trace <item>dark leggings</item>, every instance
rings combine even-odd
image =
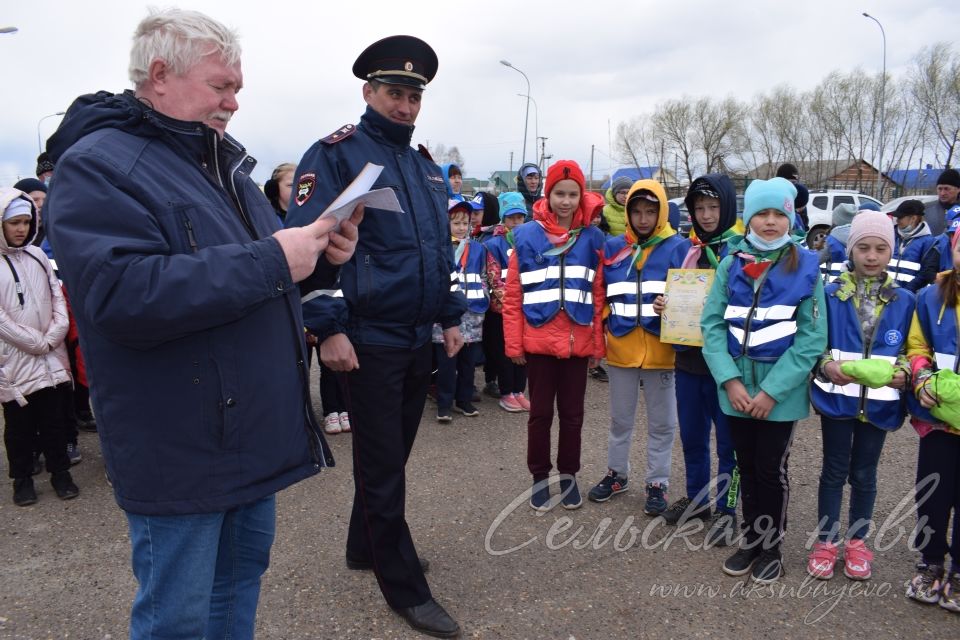
[[[917,468],[917,501],[919,534],[917,538],[917,546],[925,563],[935,565],[943,565],[948,550],[951,557],[953,571],[960,571],[960,435],[943,431],[935,430],[920,439]],[[947,537],[951,508],[953,512],[953,528],[951,540],[948,548]],[[929,480],[938,476],[939,481],[931,493]],[[920,486],[927,478],[927,482]]]

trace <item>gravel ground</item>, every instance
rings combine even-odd
[[[408,520],[420,553],[432,561],[428,577],[436,598],[459,620],[467,638],[584,640],[614,637],[816,638],[821,637],[960,637],[960,616],[905,599],[903,584],[912,574],[916,555],[908,549],[907,536],[914,523],[911,492],[918,438],[909,426],[889,435],[880,465],[876,521],[888,523],[870,582],[854,583],[840,574],[824,584],[805,580],[806,553],[816,521],[816,494],[821,444],[817,419],[800,423],[790,462],[791,498],[785,554],[786,577],[773,587],[758,588],[723,574],[719,567],[730,550],[700,548],[703,533],[669,537],[671,530],[643,515],[642,473],[646,440],[642,405],[632,458],[635,470],[631,490],[602,505],[585,502],[582,509],[534,515],[522,495],[530,487],[525,462],[525,414],[508,414],[484,397],[479,418],[456,417],[450,425],[437,424],[429,401],[408,469]],[[0,639],[124,639],[135,584],[130,569],[126,524],[105,481],[96,434],[81,434],[82,463],[72,469],[81,497],[64,503],[56,499],[46,476],[38,476],[39,503],[26,509],[13,506],[9,482],[0,500]],[[257,627],[260,639],[419,638],[383,602],[372,574],[348,571],[342,562],[352,495],[350,436],[330,436],[338,466],[279,494],[278,529],[271,567],[264,577]],[[580,482],[584,494],[606,471],[607,385],[589,381]],[[671,501],[683,493],[683,465],[678,436],[674,448]]]

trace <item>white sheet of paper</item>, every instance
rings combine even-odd
[[[384,168],[368,162],[348,187],[326,208],[319,218],[333,217],[338,221],[335,229],[339,229],[339,224],[350,216],[358,204],[362,203],[366,206],[387,211],[402,212],[402,208],[393,190],[388,187],[370,190]]]

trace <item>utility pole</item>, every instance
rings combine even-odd
[[[513,163],[514,153],[512,150],[510,153],[510,159],[509,163],[510,171],[512,172]]]
[[[546,137],[538,137],[539,142],[540,140],[541,148],[540,157],[537,163],[541,171],[542,176],[545,172],[545,167],[543,167],[543,164],[545,156],[545,143],[548,138]]]
[[[592,189],[593,177],[594,157],[594,153],[595,145],[591,144],[590,167],[589,171],[590,175],[590,183],[588,186],[588,190]]]

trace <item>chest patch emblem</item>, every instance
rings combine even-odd
[[[884,339],[885,343],[889,346],[894,346],[898,345],[903,341],[903,337],[902,333],[898,330],[888,330],[884,335]]]
[[[316,183],[316,177],[314,173],[306,173],[301,176],[297,183],[295,200],[298,206],[302,206],[308,201],[315,191]]]

